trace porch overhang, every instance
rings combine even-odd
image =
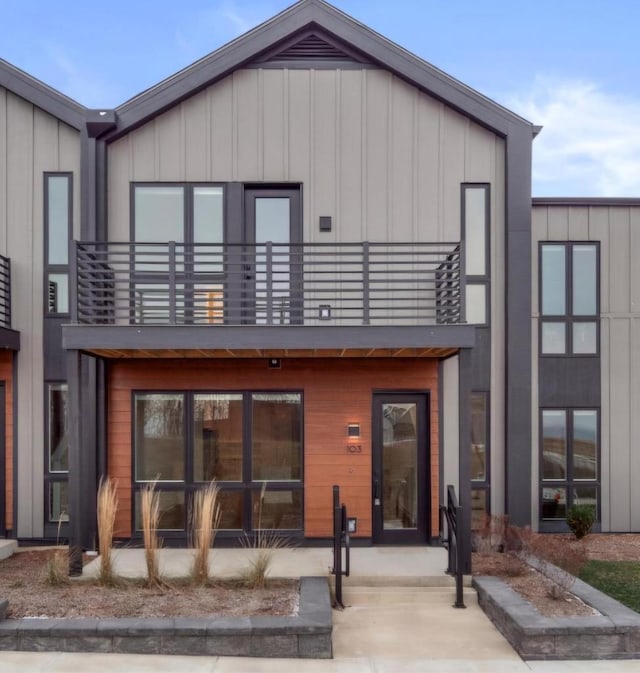
[[[7,327],[0,327],[0,349],[15,351],[20,351],[20,332]]]
[[[475,328],[469,325],[397,326],[297,326],[293,325],[275,326],[245,325],[235,326],[177,325],[162,326],[118,325],[103,326],[70,324],[62,326],[63,346],[66,350],[77,350],[108,358],[152,358],[171,357],[175,358],[222,357],[446,357],[461,348],[472,348],[475,342]]]

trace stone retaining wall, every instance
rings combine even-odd
[[[624,606],[617,601],[580,580],[576,580],[571,592],[600,613],[599,615],[575,617],[545,617],[503,581],[495,577],[475,577],[472,582],[478,593],[479,604],[522,658],[530,660],[553,659],[603,659],[640,658],[640,614]]]
[[[322,577],[301,577],[299,611],[297,616],[273,617],[265,616],[238,618],[76,619],[0,619],[0,650],[88,652],[117,652],[124,653],[307,658],[332,658],[332,615],[327,579]]]

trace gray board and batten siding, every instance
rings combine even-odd
[[[52,121],[19,129],[13,142],[28,141],[17,162],[22,191],[27,228],[9,236],[5,221],[5,238],[31,237],[20,244],[30,255],[31,275],[22,286],[31,296],[18,304],[23,315],[13,324],[25,334],[20,363],[18,436],[30,447],[18,466],[21,512],[18,536],[37,537],[42,530],[42,443],[36,439],[44,437],[42,399],[42,240],[42,209],[41,176],[44,171],[70,171],[74,178],[73,224],[76,238],[82,214],[83,236],[94,232],[111,240],[130,240],[130,181],[291,183],[302,184],[304,241],[454,241],[460,238],[460,185],[466,181],[491,185],[491,392],[493,465],[506,464],[508,493],[492,490],[498,512],[502,498],[515,510],[515,521],[528,519],[529,503],[516,499],[530,480],[530,359],[521,357],[530,345],[530,157],[534,126],[391,43],[320,0],[305,0],[108,114],[104,127],[79,135],[77,119],[93,117],[76,104],[22,75],[15,80],[48,109],[61,107],[63,124],[29,103],[33,119],[43,116]],[[351,45],[354,56],[345,66],[315,68],[259,62],[269,50],[312,25]],[[334,222],[331,233],[318,231],[318,217],[330,215]]]
[[[17,503],[17,529],[13,533],[19,537],[38,538],[43,536],[44,489],[43,484],[44,424],[43,383],[45,366],[43,354],[44,326],[43,286],[44,274],[44,172],[71,172],[74,178],[73,207],[74,236],[79,236],[80,191],[78,187],[80,163],[80,131],[25,99],[0,86],[0,214],[0,253],[11,259],[12,275],[12,327],[21,333],[21,349],[17,357],[16,388],[17,423],[14,430],[14,450]],[[45,86],[2,64],[2,82],[11,74],[11,83],[25,95],[33,95],[41,105],[50,105],[55,96]],[[80,117],[79,111],[67,114],[71,123]]]
[[[583,406],[594,406],[594,396],[600,397],[600,469],[602,530],[614,532],[636,531],[640,529],[640,491],[635,483],[640,472],[640,453],[636,450],[640,433],[640,417],[637,412],[640,404],[640,268],[637,262],[640,257],[640,199],[534,199],[532,222],[532,262],[534,271],[532,287],[532,338],[534,346],[532,351],[533,393],[532,416],[537,419],[539,390],[538,371],[539,334],[538,329],[538,253],[540,241],[598,242],[600,254],[600,390],[589,391],[589,398]],[[538,461],[539,449],[538,424],[533,423],[533,485],[538,483]],[[534,485],[533,512],[538,510]]]

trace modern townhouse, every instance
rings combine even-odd
[[[86,549],[96,546],[95,500],[99,478],[106,474],[118,482],[117,536],[134,541],[140,536],[139,493],[150,480],[158,483],[164,539],[186,544],[190,497],[199,486],[215,478],[221,489],[221,540],[252,533],[262,498],[262,524],[314,545],[332,536],[332,485],[339,485],[362,544],[433,544],[440,539],[439,508],[451,483],[463,504],[466,530],[484,513],[508,514],[513,522],[543,531],[563,530],[566,508],[573,502],[594,504],[601,531],[628,531],[640,528],[640,496],[633,486],[640,462],[635,446],[640,395],[640,274],[631,262],[640,250],[640,199],[531,199],[531,149],[539,128],[452,78],[320,0],[304,0],[114,110],[87,110],[5,62],[0,62],[0,354],[0,442],[0,534],[34,542],[61,536]]]

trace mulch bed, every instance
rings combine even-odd
[[[474,575],[489,575],[498,576],[533,605],[544,616],[578,616],[595,614],[593,610],[566,590],[559,598],[550,597],[554,589],[553,582],[521,561],[511,553],[486,552],[473,554],[472,566]],[[548,544],[577,545],[583,548],[587,559],[615,561],[640,561],[640,534],[591,534],[577,542],[572,534],[544,535],[532,536]]]
[[[139,582],[128,581],[117,587],[103,587],[94,583],[73,581],[59,586],[51,586],[45,582],[45,567],[53,550],[20,551],[0,563],[0,597],[9,599],[8,618],[67,618],[90,617],[98,618],[123,617],[202,617],[221,616],[232,617],[266,615],[291,615],[297,612],[299,596],[299,580],[270,580],[264,589],[253,589],[236,582],[212,582],[210,586],[198,587],[185,582],[171,581],[163,588],[147,588]]]

